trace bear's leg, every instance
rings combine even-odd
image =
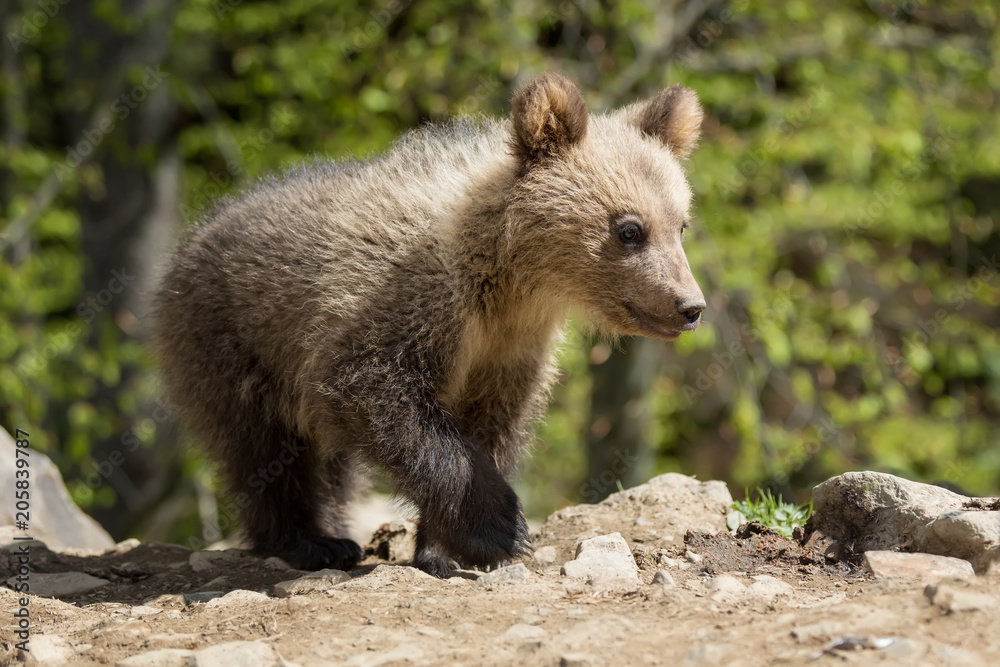
[[[279,424],[257,421],[244,434],[250,441],[244,440],[236,455],[224,461],[236,505],[240,508],[252,551],[265,556],[279,556],[294,568],[308,570],[328,568],[348,570],[354,567],[363,555],[359,544],[345,536],[338,505],[349,496],[353,478],[353,467],[341,459],[320,460],[315,447]]]

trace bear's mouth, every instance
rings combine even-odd
[[[645,335],[670,341],[676,340],[682,332],[696,330],[698,322],[678,324],[662,320],[649,314],[630,303],[625,302],[624,306],[631,318],[641,331]]]

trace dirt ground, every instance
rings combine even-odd
[[[320,592],[283,598],[271,597],[274,585],[302,574],[234,549],[195,556],[183,547],[162,544],[124,545],[116,552],[90,556],[55,554],[38,545],[32,549],[32,572],[83,572],[112,582],[88,593],[60,600],[31,597],[32,643],[42,649],[55,641],[64,651],[46,662],[44,650],[27,655],[14,648],[13,624],[6,620],[0,630],[1,664],[115,664],[124,659],[164,648],[196,650],[232,641],[259,642],[271,648],[281,660],[300,665],[506,665],[649,665],[902,664],[909,665],[998,664],[1000,649],[1000,575],[941,583],[948,595],[929,599],[924,580],[873,581],[856,563],[831,560],[821,535],[801,544],[755,526],[731,533],[699,524],[718,525],[723,503],[693,492],[673,503],[663,496],[621,495],[616,501],[554,513],[535,535],[536,557],[522,561],[530,573],[522,580],[484,585],[472,572],[443,581],[370,555],[349,581]],[[641,585],[628,589],[604,588],[560,575],[580,539],[617,530],[627,539],[640,569]],[[18,595],[0,587],[3,616],[12,620]],[[16,572],[16,557],[0,554],[0,572],[5,580]],[[198,664],[242,664],[233,652],[230,662],[198,658]]]

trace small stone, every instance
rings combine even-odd
[[[194,652],[186,649],[168,648],[153,651],[129,657],[116,663],[118,667],[195,667],[196,661]]]
[[[536,626],[520,623],[514,625],[510,628],[500,637],[503,641],[510,642],[521,642],[535,640],[539,640],[546,635],[545,630]]]
[[[504,583],[523,583],[529,581],[531,576],[524,564],[518,563],[510,566],[499,568],[491,572],[484,574],[477,579],[476,586],[482,588]]]
[[[962,578],[975,576],[974,569],[967,560],[921,553],[906,553],[887,551],[869,551],[864,554],[863,563],[867,570],[877,579],[900,578],[946,578],[953,577]]]
[[[106,553],[124,554],[141,545],[140,540],[133,538],[129,538],[119,542]]]
[[[731,575],[722,574],[712,578],[712,579],[706,583],[706,588],[711,593],[710,597],[714,602],[734,603],[740,600],[746,592],[746,588],[741,582]]]
[[[665,588],[672,587],[677,584],[671,574],[665,570],[658,570],[654,575],[652,582],[655,585],[659,585]]]
[[[283,663],[271,646],[259,641],[233,641],[209,647],[196,652],[197,667],[229,667],[236,664],[242,667],[274,667]]]
[[[684,554],[684,558],[690,563],[696,565],[702,562],[703,558],[701,555],[694,553],[687,549]]]
[[[29,651],[18,650],[18,657],[28,665],[50,665],[54,666],[67,664],[76,653],[63,638],[55,635],[45,635],[33,633],[28,644]]]
[[[550,545],[541,547],[535,550],[533,558],[539,565],[549,565],[555,562],[557,555],[557,551],[555,547]]]
[[[562,568],[562,575],[576,579],[587,579],[593,581],[623,580],[638,583],[638,568],[627,542],[619,533],[612,533],[582,541],[578,544],[575,559],[564,564]]]
[[[970,591],[946,584],[928,584],[924,590],[924,594],[930,603],[949,613],[985,610],[990,610],[998,607],[997,600],[987,594]]]
[[[212,608],[226,606],[241,603],[263,602],[271,599],[266,594],[248,590],[238,589],[227,593],[223,596],[212,599],[206,603],[206,608]]]
[[[28,592],[39,597],[52,598],[66,597],[85,593],[111,583],[107,580],[95,577],[88,574],[77,572],[69,572],[65,573],[32,573],[30,577],[30,588]],[[7,581],[13,586],[16,582],[13,577]]]
[[[767,575],[756,575],[751,577],[752,583],[746,588],[746,596],[763,601],[769,602],[773,600],[777,597],[791,594],[793,590],[792,586],[785,582]]]
[[[304,595],[310,593],[321,593],[331,590],[334,586],[351,580],[350,575],[346,572],[334,569],[324,569],[295,579],[281,582],[274,585],[274,596],[280,598],[284,598],[296,595]]]

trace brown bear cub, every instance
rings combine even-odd
[[[462,121],[409,133],[384,155],[365,162],[321,162],[275,177],[221,203],[190,234],[172,259],[157,297],[155,332],[169,397],[220,464],[254,550],[305,569],[354,567],[363,552],[345,531],[345,509],[365,467],[381,466],[421,512],[415,566],[442,577],[458,566],[488,567],[530,552],[527,527],[518,498],[507,481],[524,449],[531,420],[541,411],[554,375],[553,352],[570,308],[578,308],[608,332],[672,340],[696,327],[705,304],[681,245],[692,196],[681,165],[699,137],[702,112],[694,92],[676,85],[650,99],[605,115],[589,115],[579,89],[558,74],[538,76],[515,94],[510,121]]]

